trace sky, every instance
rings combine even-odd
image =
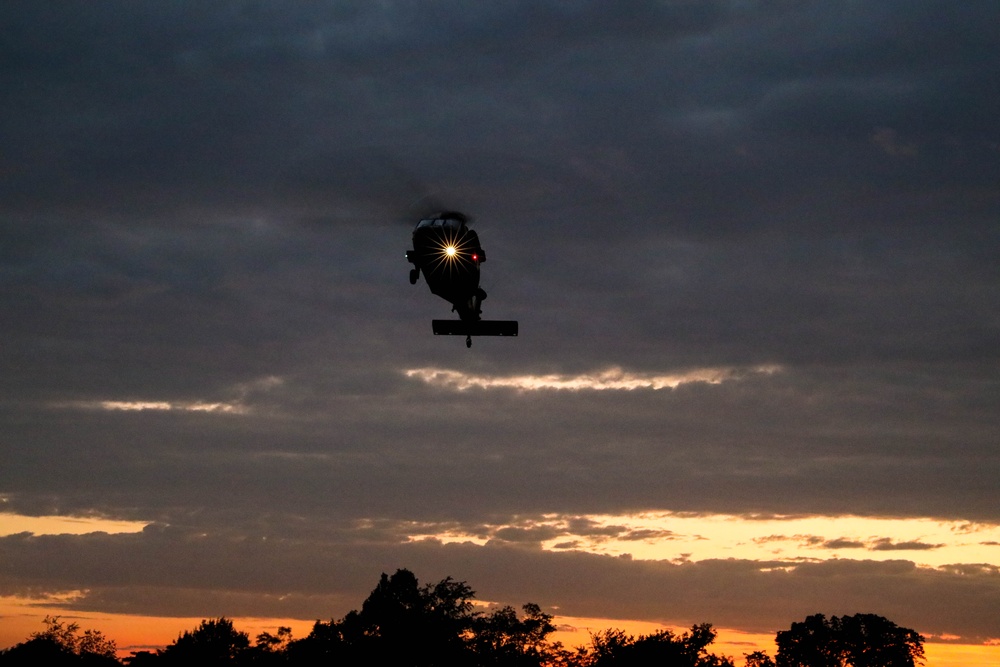
[[[950,646],[977,661],[1000,660],[1000,38],[997,2],[744,0],[579,2],[21,2],[0,4],[0,613],[7,647],[54,610],[75,619],[178,619],[161,644],[200,618],[330,619],[358,607],[383,573],[406,567],[427,583],[451,576],[497,604],[537,603],[558,618],[683,626],[706,621],[733,633],[770,635],[811,614],[877,613],[927,636],[930,657]],[[520,321],[518,338],[434,337],[429,320],[449,317],[449,305],[406,279],[414,211],[432,200],[471,215],[483,246],[484,317]]]

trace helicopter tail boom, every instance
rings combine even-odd
[[[518,333],[518,321],[482,320],[472,322],[459,320],[435,320],[431,321],[434,335],[495,336],[507,336],[516,337]]]

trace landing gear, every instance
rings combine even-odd
[[[472,344],[472,340],[471,336],[467,336],[466,339],[466,344],[467,348],[471,348]]]
[[[416,284],[419,277],[419,268],[410,269],[409,278],[411,285]]]
[[[481,306],[482,301],[486,299],[487,295],[485,291],[480,288],[477,288],[476,292],[469,300],[469,304],[470,310],[478,316],[478,315],[482,313]]]

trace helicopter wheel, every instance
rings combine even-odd
[[[419,277],[419,268],[410,269],[409,278],[411,285],[416,284]]]
[[[467,336],[466,340],[466,344],[467,348],[471,348],[472,344],[472,341],[471,336]]]

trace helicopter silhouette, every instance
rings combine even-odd
[[[452,311],[458,314],[459,320],[432,320],[432,329],[435,335],[465,335],[467,348],[472,346],[472,336],[518,336],[518,321],[481,320],[482,303],[488,296],[480,285],[480,265],[486,261],[486,255],[480,243],[478,234],[468,226],[470,219],[463,213],[456,211],[442,211],[434,215],[420,219],[413,231],[413,250],[406,251],[406,259],[414,265],[409,274],[410,284],[415,284],[422,273],[431,292],[452,304]]]

